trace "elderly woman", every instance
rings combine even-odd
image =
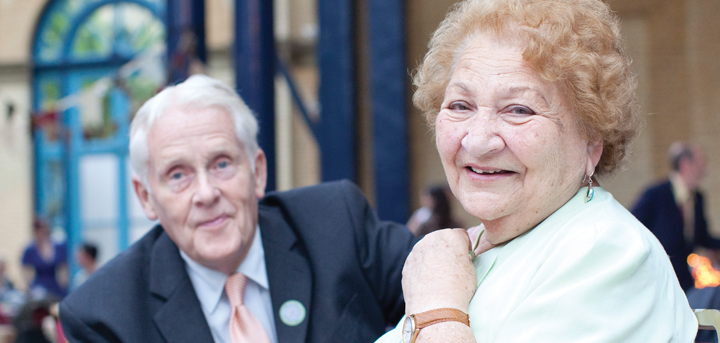
[[[450,187],[465,209],[484,223],[470,232],[470,241],[463,230],[442,230],[426,236],[409,256],[402,276],[407,318],[379,340],[385,342],[692,342],[698,325],[666,255],[656,238],[606,191],[599,187],[596,177],[608,175],[619,168],[638,129],[634,76],[621,43],[617,18],[601,0],[468,0],[456,5],[432,37],[429,51],[414,80],[417,87],[414,99],[435,129],[436,143]]]

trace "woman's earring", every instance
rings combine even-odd
[[[594,190],[592,187],[592,173],[589,177],[588,185],[588,189],[586,194],[585,201],[586,203],[592,200],[594,196]]]

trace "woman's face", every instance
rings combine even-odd
[[[44,241],[49,240],[50,234],[50,230],[48,224],[44,223],[35,223],[34,226],[33,230],[35,238],[38,241]]]
[[[470,41],[465,50],[461,52],[445,94],[441,110],[436,120],[436,142],[451,189],[467,211],[482,220],[489,241],[494,244],[503,243],[525,232],[539,223],[569,200],[580,189],[585,174],[591,174],[602,153],[602,141],[589,143],[578,130],[569,105],[558,85],[543,81],[530,64],[523,60],[521,47],[511,45],[492,38],[479,36]]]

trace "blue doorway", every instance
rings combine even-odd
[[[49,220],[56,233],[66,237],[70,253],[82,242],[89,240],[100,247],[100,262],[106,261],[121,251],[151,227],[133,195],[127,145],[129,125],[137,108],[165,84],[166,0],[54,0],[47,4],[37,25],[33,46],[33,124],[35,187],[35,212]],[[69,253],[71,276],[78,271],[73,254]]]

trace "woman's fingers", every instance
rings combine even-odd
[[[406,304],[406,313],[416,313],[438,308],[448,307],[467,312],[468,305],[474,293],[476,280],[474,267],[468,256],[470,241],[465,229],[447,229],[433,232],[427,235],[416,245],[406,261],[403,271],[403,288]]]

